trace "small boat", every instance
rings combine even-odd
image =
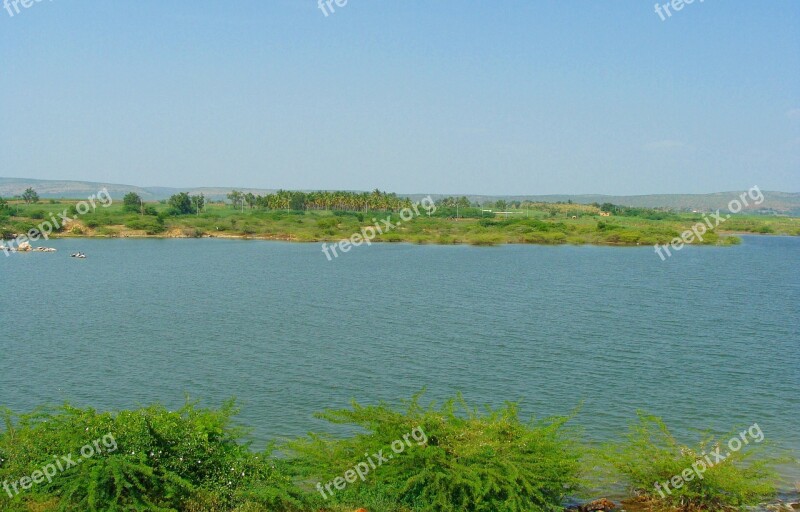
[[[86,255],[80,252],[76,253],[71,254],[71,257],[75,258],[84,259],[86,258]]]

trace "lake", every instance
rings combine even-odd
[[[59,252],[0,256],[0,325],[0,405],[22,412],[45,403],[70,402],[104,409],[127,408],[159,401],[172,408],[183,403],[185,394],[214,406],[235,395],[243,408],[238,420],[252,428],[256,443],[330,427],[311,416],[315,411],[346,406],[352,398],[362,402],[397,401],[425,388],[429,399],[442,399],[460,391],[475,405],[520,401],[524,415],[566,414],[583,404],[576,418],[590,441],[619,439],[639,408],[661,416],[681,435],[709,427],[723,431],[758,423],[770,443],[800,452],[800,318],[798,314],[800,238],[745,236],[737,247],[687,247],[663,263],[652,249],[581,246],[506,246],[490,248],[380,244],[356,248],[329,262],[316,244],[200,239],[132,240],[68,239],[46,242]],[[68,257],[75,250],[88,254],[85,261]]]

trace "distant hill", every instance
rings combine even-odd
[[[42,198],[68,198],[75,199],[88,197],[105,187],[114,198],[120,198],[129,192],[135,192],[146,200],[152,201],[166,199],[179,192],[202,193],[211,200],[222,200],[234,188],[214,187],[177,188],[163,187],[140,187],[127,185],[79,181],[40,180],[20,178],[0,178],[0,197],[8,198],[19,195],[28,187],[33,187]],[[678,210],[689,210],[706,211],[726,208],[729,201],[739,196],[743,191],[732,191],[707,194],[672,194],[621,196],[601,195],[525,195],[503,196],[467,195],[470,201],[482,203],[502,199],[507,201],[562,202],[570,201],[581,204],[598,203],[610,203],[629,206],[672,208]],[[766,211],[771,210],[778,213],[800,216],[800,193],[793,193],[774,191],[763,191],[766,200],[757,208]],[[275,192],[275,189],[236,188],[241,191],[261,195]],[[428,194],[398,194],[418,200]],[[446,196],[441,194],[432,194],[433,199]]]
[[[63,198],[76,199],[88,197],[102,189],[106,188],[112,197],[121,199],[127,193],[134,192],[147,201],[153,201],[167,199],[172,195],[181,192],[187,192],[191,194],[198,194],[202,193],[208,198],[215,200],[222,200],[234,188],[205,187],[185,188],[155,187],[141,187],[128,185],[81,181],[40,180],[19,178],[0,178],[0,197],[8,198],[22,194],[24,190],[30,187],[34,188],[41,198]],[[262,195],[275,192],[274,189],[236,188],[242,192]]]
[[[559,202],[571,201],[578,204],[605,203],[612,203],[617,205],[655,208],[660,207],[683,211],[713,211],[717,209],[725,210],[731,200],[739,197],[746,190],[738,191],[722,192],[706,194],[670,194],[619,196],[603,195],[531,195],[499,196],[484,196],[468,195],[469,201],[476,201],[482,204],[487,201],[494,201],[501,199],[508,201]],[[751,206],[750,210],[773,210],[782,214],[800,216],[800,193],[791,193],[775,191],[762,191],[764,198],[763,203],[755,208]],[[415,194],[411,197],[424,197],[424,195]],[[433,195],[435,199],[445,196]]]

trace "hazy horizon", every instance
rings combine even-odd
[[[696,195],[701,196],[730,193],[735,194],[743,191],[729,190],[719,190],[710,192],[692,193],[683,193],[679,192],[671,193],[631,194],[604,194],[591,192],[578,194],[567,192],[544,193],[526,192],[518,192],[510,194],[487,194],[480,192],[401,191],[393,190],[381,190],[384,192],[395,193],[401,196],[415,196],[429,194],[435,196],[461,196],[516,197],[529,196],[533,197],[548,196],[607,196],[611,197],[638,196],[677,196]],[[192,191],[193,190],[210,189],[230,191],[235,190],[280,190],[276,187],[259,187],[247,186],[233,187],[221,185],[191,186],[142,185],[134,183],[114,183],[102,181],[98,182],[91,180],[69,179],[47,179],[6,176],[0,176],[0,180],[15,180],[53,183],[64,182],[111,185],[123,187],[128,187],[145,190],[155,190],[159,189]],[[359,189],[327,189],[310,187],[302,189],[284,189],[286,190],[309,191],[339,191],[370,192],[376,187]],[[758,187],[764,192],[776,192],[786,194],[800,194],[800,192],[787,190],[765,190]],[[0,181],[0,186],[4,185]]]

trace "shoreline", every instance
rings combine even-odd
[[[308,239],[301,239],[294,235],[289,234],[273,235],[247,235],[224,233],[215,235],[206,233],[196,236],[175,233],[153,234],[130,232],[116,235],[96,234],[86,234],[74,235],[70,234],[50,235],[47,240],[136,239],[134,240],[149,239],[157,240],[164,239],[211,239],[257,241],[270,241],[306,244],[315,243],[333,243],[349,239],[336,237]],[[476,243],[468,241],[454,240],[446,243],[434,239],[428,240],[418,240],[394,239],[390,240],[372,239],[371,244],[400,244],[448,246],[456,245],[475,246],[531,245],[552,246],[580,246],[585,245],[603,247],[647,247],[651,244],[615,242],[586,241],[582,242],[568,241],[555,241],[551,242],[516,240],[501,240],[488,243],[483,241]],[[784,237],[793,238],[800,236],[786,233],[759,233],[740,231],[720,232],[727,237],[732,236]],[[727,247],[734,244],[716,243],[690,243],[685,245],[701,247]],[[0,251],[3,246],[3,242],[11,242],[14,238],[0,241]]]

